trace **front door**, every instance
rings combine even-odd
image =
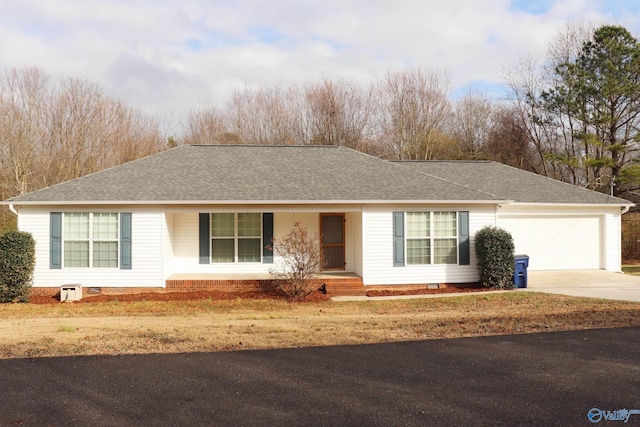
[[[344,214],[321,214],[321,243],[324,265],[324,270],[345,270],[345,240],[344,225],[345,221]]]

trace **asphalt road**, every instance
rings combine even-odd
[[[373,345],[195,354],[82,357],[0,360],[0,425],[50,426],[228,426],[317,426],[484,425],[640,425],[640,415],[632,415],[627,423],[603,419],[597,424],[588,421],[587,414],[592,407],[602,410],[640,409],[640,328],[619,329],[411,342]]]

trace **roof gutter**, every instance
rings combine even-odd
[[[58,206],[81,205],[320,205],[333,204],[337,205],[356,204],[376,205],[383,204],[426,204],[467,205],[471,204],[476,205],[486,205],[511,204],[514,200],[411,200],[400,199],[396,200],[222,200],[195,200],[145,201],[71,201],[0,201],[0,205],[9,205],[11,210],[14,204],[18,205],[33,206],[49,206],[54,205]]]
[[[635,204],[630,202],[626,203],[549,203],[527,202],[513,202],[514,206],[532,206],[553,207],[564,207],[568,206],[573,207],[607,207],[622,206],[627,207],[627,210]]]

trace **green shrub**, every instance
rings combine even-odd
[[[31,234],[25,232],[15,231],[9,231],[0,237],[0,302],[27,302],[31,288],[34,268],[35,266],[35,242]]]
[[[486,287],[494,287],[506,289],[513,289],[513,276],[515,268],[514,249],[513,239],[510,233],[505,230],[495,227],[486,227],[477,232],[475,239],[475,247],[478,263],[477,263],[480,275],[480,282]]]

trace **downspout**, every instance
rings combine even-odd
[[[635,206],[633,205],[625,205],[621,210],[621,215],[627,213],[632,206]]]
[[[9,204],[8,207],[9,205],[9,210],[17,216],[18,216],[18,213],[16,209],[15,209],[13,204]]]

